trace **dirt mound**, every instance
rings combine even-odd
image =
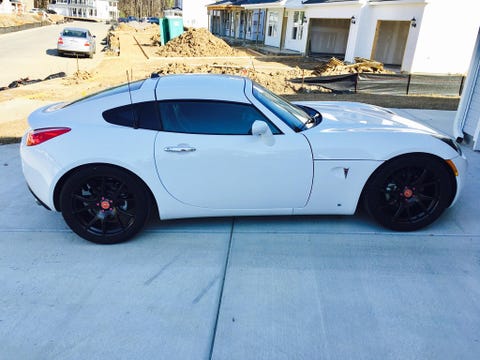
[[[337,75],[359,73],[372,73],[391,74],[395,72],[393,72],[385,69],[383,63],[376,61],[358,57],[355,58],[355,64],[348,64],[334,57],[329,60],[330,61],[325,62],[318,66],[314,70],[314,74],[321,76]]]
[[[161,75],[175,74],[192,73],[229,74],[228,75],[246,76],[274,92],[278,94],[295,94],[301,92],[330,92],[317,85],[312,85],[293,83],[289,80],[296,78],[300,78],[304,76],[311,75],[311,73],[306,74],[305,71],[299,68],[295,68],[283,71],[278,70],[272,71],[259,71],[252,67],[243,67],[230,63],[216,64],[218,63],[199,65],[191,65],[179,63],[170,63],[155,71],[155,72]]]
[[[31,23],[41,22],[42,18],[42,16],[41,15],[33,14],[23,14],[19,15],[15,14],[0,14],[0,27],[6,27],[22,25],[24,24]]]
[[[64,79],[63,84],[68,86],[78,84],[81,82],[93,79],[95,75],[94,73],[88,71],[78,70],[70,76]]]
[[[136,31],[136,27],[133,26],[128,24],[129,23],[119,23],[117,27],[116,26],[116,30],[121,31]]]
[[[237,51],[231,47],[224,41],[216,37],[207,30],[202,28],[198,29],[192,29],[189,29],[179,36],[171,40],[157,51],[157,54],[162,57],[218,57],[233,56],[237,55]]]

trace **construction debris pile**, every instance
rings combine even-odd
[[[229,46],[226,42],[218,38],[205,29],[201,28],[197,29],[192,28],[189,29],[179,36],[171,40],[157,51],[157,54],[162,57],[217,57],[238,56],[238,51]]]
[[[376,61],[358,57],[355,58],[355,63],[351,64],[347,64],[344,62],[334,57],[332,57],[329,61],[325,62],[318,66],[314,70],[314,74],[318,76],[326,76],[347,74],[362,73],[392,74],[395,73],[386,69],[385,70],[383,63]]]
[[[190,65],[182,63],[169,63],[154,71],[160,75],[187,73],[200,73],[223,74],[242,76],[248,77],[276,93],[281,94],[295,94],[299,92],[320,92],[329,91],[316,85],[312,85],[293,83],[289,79],[305,76],[310,76],[312,72],[305,73],[305,70],[296,67],[286,71],[284,70],[261,71],[257,70],[252,66],[241,66],[231,63],[218,64],[218,63],[199,65]]]
[[[66,72],[57,72],[59,73],[55,73],[48,76],[43,79],[30,79],[29,77],[23,78],[21,78],[12,82],[7,86],[5,87],[0,87],[0,91],[6,90],[32,84],[38,83],[38,82],[50,80],[58,78],[62,78],[66,76]]]
[[[120,39],[118,35],[114,30],[110,30],[107,34],[107,42],[106,55],[113,56],[119,56],[120,54]]]

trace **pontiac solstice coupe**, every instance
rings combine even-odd
[[[110,244],[126,241],[140,231],[152,210],[157,211],[161,219],[200,217],[267,215],[354,214],[359,205],[365,206],[369,214],[381,225],[397,231],[412,231],[429,225],[455,202],[463,183],[466,169],[466,159],[454,140],[427,127],[401,117],[389,110],[365,104],[345,102],[309,102],[289,103],[248,78],[224,75],[184,74],[178,75],[158,76],[108,89],[73,102],[56,104],[36,110],[28,119],[30,128],[22,139],[21,154],[24,176],[37,201],[49,209],[61,212],[68,226],[80,236],[95,243]]]

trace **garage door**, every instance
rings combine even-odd
[[[396,65],[402,65],[403,57],[405,52],[406,44],[410,27],[410,21],[378,21],[372,54],[372,58],[385,64]]]
[[[350,27],[350,19],[312,19],[310,23],[310,28],[309,32],[310,36],[310,53],[338,55],[344,56],[346,51],[349,31]]]

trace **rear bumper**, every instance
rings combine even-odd
[[[53,188],[55,183],[54,180],[60,169],[60,166],[55,159],[47,156],[42,152],[42,145],[27,147],[25,144],[26,135],[24,135],[20,147],[22,166],[22,170],[29,189],[38,203],[50,210],[55,209],[53,198]]]
[[[39,198],[33,191],[30,187],[29,185],[28,188],[31,193],[35,199],[35,201],[37,204],[42,206],[48,210],[51,211],[51,210],[46,204],[42,202]]]
[[[85,54],[89,54],[92,52],[94,52],[92,48],[91,47],[81,46],[69,46],[57,45],[57,52],[61,53],[78,54],[84,55]]]

